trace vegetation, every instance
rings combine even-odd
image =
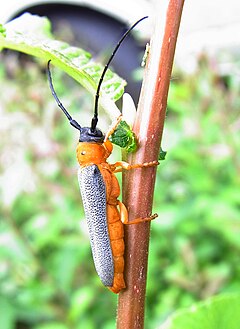
[[[1,57],[0,68],[1,91],[0,102],[1,119],[0,168],[1,172],[0,197],[0,296],[1,326],[5,329],[45,329],[114,328],[115,319],[116,297],[102,286],[94,270],[76,175],[77,167],[75,148],[79,134],[72,129],[55,104],[48,87],[43,64],[29,61],[15,53],[9,53]],[[227,296],[236,293],[239,302],[240,280],[239,254],[240,250],[240,232],[239,209],[240,205],[239,176],[240,167],[239,154],[239,105],[240,93],[237,78],[229,73],[223,77],[204,55],[199,61],[197,70],[191,76],[175,70],[170,90],[166,125],[162,147],[168,154],[158,169],[154,211],[160,215],[152,224],[147,295],[146,329],[158,328],[171,312],[217,294]],[[55,84],[59,95],[64,103],[79,121],[89,123],[92,115],[92,101],[80,86],[58,70],[53,72]],[[238,303],[228,298],[221,310]],[[102,120],[103,130],[110,124],[104,116]],[[233,314],[238,324],[237,315],[239,311]],[[187,328],[179,326],[169,328]]]

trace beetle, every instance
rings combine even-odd
[[[97,128],[98,116],[98,102],[100,95],[100,88],[109,65],[120,45],[125,38],[136,25],[147,17],[143,17],[127,30],[118,43],[104,68],[100,78],[95,97],[94,115],[92,119],[90,127],[81,127],[79,123],[73,119],[59,99],[54,89],[50,69],[50,61],[48,61],[47,72],[50,88],[53,96],[57,104],[63,112],[73,127],[80,131],[79,141],[76,152],[79,165],[78,178],[84,209],[88,227],[91,248],[94,262],[97,273],[104,286],[108,287],[113,293],[118,293],[126,287],[123,274],[124,270],[124,235],[123,224],[134,224],[151,220],[157,217],[157,213],[146,218],[138,218],[130,222],[128,220],[128,212],[124,204],[118,200],[120,193],[120,188],[115,173],[120,172],[124,169],[128,170],[136,168],[150,167],[158,165],[158,161],[131,165],[123,161],[119,161],[113,164],[108,164],[107,159],[113,151],[113,146],[109,139],[122,119],[121,115],[104,136],[101,130]]]

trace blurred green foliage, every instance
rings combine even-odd
[[[75,149],[78,139],[78,132],[71,128],[53,100],[47,84],[44,68],[16,54],[10,53],[1,59],[0,68],[1,93],[0,98],[0,131],[1,135],[0,150],[0,300],[1,322],[4,329],[47,329],[114,328],[117,297],[102,286],[94,270],[77,180],[77,162],[75,156]],[[154,210],[160,217],[152,223],[147,294],[146,329],[156,328],[174,310],[215,294],[240,290],[240,225],[239,212],[240,204],[239,173],[240,169],[239,152],[240,142],[238,133],[240,92],[238,79],[233,75],[221,76],[216,68],[203,57],[199,62],[197,71],[191,75],[186,75],[176,70],[170,90],[163,147],[167,152],[166,158],[158,168]],[[80,123],[89,124],[92,113],[92,101],[81,87],[57,70],[54,74],[55,87],[63,103]],[[110,122],[101,116],[100,127],[106,130]]]
[[[202,302],[199,302],[186,309],[181,309],[177,311],[172,315],[167,320],[159,329],[203,329],[239,329],[240,311],[240,296],[239,292],[237,293],[227,293],[212,297]]]

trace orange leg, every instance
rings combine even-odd
[[[154,219],[159,216],[156,214],[154,214],[148,217],[142,218],[137,218],[132,221],[129,221],[128,216],[128,212],[124,204],[118,200],[118,204],[120,212],[120,218],[123,224],[127,225],[136,224],[153,220]]]
[[[114,173],[121,172],[122,172],[122,169],[129,170],[137,168],[144,168],[151,167],[159,165],[159,162],[157,161],[153,161],[140,164],[134,164],[132,165],[126,162],[122,161],[118,161],[112,166],[115,167]],[[121,167],[120,168],[116,168],[117,167]]]
[[[120,115],[116,120],[110,127],[108,131],[105,136],[104,141],[105,143],[108,139],[113,133],[116,129],[118,125],[122,119],[122,115]]]

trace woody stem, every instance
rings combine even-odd
[[[139,147],[137,152],[133,156],[129,157],[128,162],[133,163],[142,163],[157,160],[161,142],[166,110],[167,98],[176,43],[184,0],[161,0],[159,8],[159,15],[156,20],[155,31],[150,46],[150,55],[147,62],[136,119],[133,129],[137,136],[139,141]],[[125,271],[125,276],[127,289],[120,293],[119,298],[117,324],[117,328],[132,329],[143,328],[144,324],[144,313],[147,269],[150,222],[125,226],[125,239],[126,245],[125,260],[126,264]],[[123,194],[124,202],[129,212],[129,216],[130,220],[140,217],[147,217],[151,212],[156,171],[156,168],[150,168],[135,169],[125,174],[124,181]]]

